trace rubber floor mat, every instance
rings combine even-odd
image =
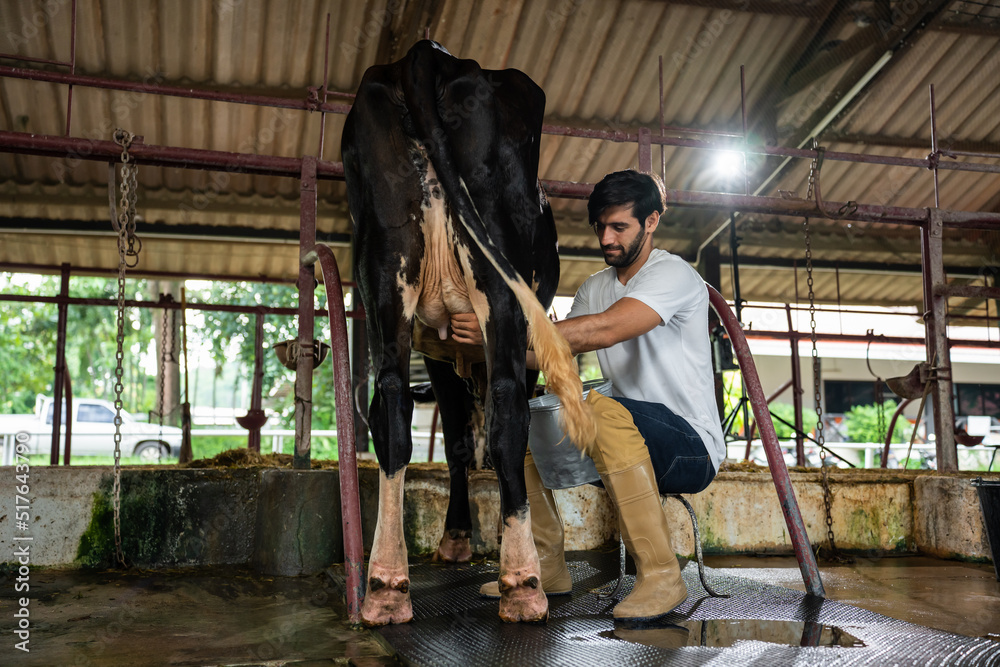
[[[498,601],[478,597],[479,586],[497,578],[496,563],[451,566],[413,561],[410,570],[414,620],[407,624],[383,627],[377,630],[403,663],[422,667],[511,665],[517,667],[644,665],[930,665],[1000,665],[1000,643],[919,626],[842,603],[815,598],[804,593],[706,569],[708,584],[729,598],[709,598],[698,580],[696,563],[685,564],[683,574],[690,595],[680,607],[651,626],[633,627],[613,622],[611,612],[617,600],[602,600],[591,591],[610,582],[617,574],[617,553],[573,552],[568,562],[574,582],[573,595],[549,597],[549,618],[546,624],[506,624],[498,618]],[[630,590],[635,577],[628,574],[620,598]]]

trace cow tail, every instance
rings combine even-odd
[[[548,317],[535,294],[490,238],[454,161],[449,139],[438,110],[435,68],[426,62],[427,58],[451,57],[429,48],[421,51],[411,50],[409,65],[401,80],[405,100],[418,136],[423,143],[440,181],[451,202],[454,214],[482,252],[513,292],[525,316],[528,326],[528,344],[534,349],[540,370],[544,371],[549,392],[557,395],[562,406],[563,429],[579,449],[587,452],[596,440],[596,425],[590,408],[582,399],[582,384],[568,343]]]
[[[534,293],[521,279],[517,286],[511,285],[528,321],[529,346],[533,348],[539,368],[545,373],[547,391],[558,396],[562,407],[560,419],[564,430],[576,446],[585,452],[590,451],[596,439],[596,424],[589,405],[582,400],[582,382],[569,344],[559,332],[542,307]]]

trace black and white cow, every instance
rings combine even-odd
[[[544,109],[544,92],[519,70],[482,70],[475,61],[456,59],[434,41],[420,41],[399,62],[367,69],[345,124],[342,147],[350,210],[354,225],[356,275],[365,308],[375,381],[369,421],[380,468],[379,510],[361,618],[369,625],[406,622],[412,618],[402,516],[404,474],[412,452],[410,425],[413,405],[408,384],[410,348],[448,362],[463,374],[481,378],[480,399],[484,407],[487,444],[499,480],[503,529],[500,572],[500,617],[507,621],[539,621],[547,617],[547,602],[540,585],[539,565],[532,540],[523,471],[529,412],[525,355],[530,340],[551,390],[562,398],[568,435],[580,445],[594,441],[594,425],[580,399],[581,386],[567,345],[544,313],[559,280],[554,222],[537,180],[540,132]],[[443,401],[444,420],[460,424],[468,408],[462,405],[464,385],[433,361],[429,364],[436,395],[458,397]],[[447,333],[451,313],[476,313],[486,341],[482,347],[458,346]],[[459,533],[472,527],[466,506],[464,519],[457,509],[446,529]]]

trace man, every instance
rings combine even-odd
[[[709,485],[725,455],[725,445],[717,410],[708,331],[708,292],[701,277],[683,259],[653,247],[652,236],[665,208],[663,183],[655,177],[630,170],[609,174],[596,185],[588,203],[588,215],[609,267],[591,276],[579,289],[568,317],[556,325],[576,354],[596,350],[603,375],[613,382],[613,399],[592,391],[587,396],[599,424],[596,445],[589,453],[618,512],[621,535],[638,568],[634,590],[613,609],[616,619],[643,620],[665,615],[683,602],[687,595],[660,502],[660,493],[697,493]],[[572,590],[563,552],[563,528],[551,491],[544,489],[529,453],[525,463],[533,536],[541,564],[542,588],[547,594],[567,594]],[[482,335],[475,315],[454,315],[451,323],[456,341],[482,344]],[[481,589],[482,595],[499,597],[498,585],[492,582]]]

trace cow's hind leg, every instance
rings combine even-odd
[[[524,324],[514,299],[509,298],[506,317],[497,316],[498,309],[494,304],[494,316],[487,325],[487,355],[492,358],[486,404],[486,417],[490,452],[498,477],[501,503],[502,533],[500,560],[499,588],[501,595],[499,613],[502,620],[509,622],[543,622],[548,617],[548,601],[542,589],[540,566],[531,532],[531,523],[524,477],[523,462],[527,447],[529,413],[524,364]],[[491,304],[503,303],[495,296]]]
[[[425,363],[433,387],[441,418],[442,430],[450,476],[450,494],[443,535],[432,559],[438,561],[463,563],[471,560],[472,554],[470,544],[472,525],[469,502],[468,472],[474,455],[475,435],[471,421],[474,408],[472,395],[465,381],[454,372],[454,365],[425,357]]]
[[[379,508],[374,540],[368,567],[367,591],[361,610],[362,622],[371,626],[409,622],[412,618],[407,557],[403,528],[403,487],[406,468],[412,453],[410,427],[413,405],[408,382],[409,373],[410,325],[402,316],[402,304],[370,304],[366,302],[373,361],[376,371],[374,394],[370,410],[369,420],[380,469]],[[387,289],[383,294],[396,292]]]

